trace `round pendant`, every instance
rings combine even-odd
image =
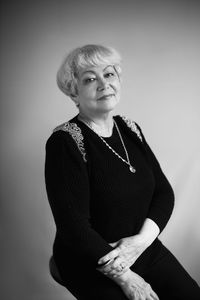
[[[129,168],[129,170],[133,173],[137,172],[136,171],[134,167],[130,165]]]

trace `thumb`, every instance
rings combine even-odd
[[[119,252],[119,251],[118,247],[114,249],[103,257],[99,259],[98,264],[104,264],[108,262],[110,260],[114,259],[118,256]]]

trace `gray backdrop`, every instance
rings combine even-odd
[[[48,272],[48,260],[51,254],[55,228],[46,195],[43,172],[46,140],[55,126],[69,119],[77,112],[72,102],[59,91],[55,82],[56,71],[65,53],[77,46],[88,43],[100,43],[116,47],[123,55],[123,89],[121,102],[115,112],[127,115],[140,124],[148,141],[153,149],[174,188],[176,197],[176,206],[170,222],[161,237],[164,242],[172,251],[196,280],[200,283],[200,237],[199,233],[200,223],[199,211],[200,143],[199,137],[200,121],[199,115],[200,101],[200,6],[197,1],[115,1],[28,1],[8,1],[2,5],[1,49],[1,186],[0,233],[1,237],[0,248],[0,291],[2,300],[55,300],[72,299],[69,293],[52,280]]]

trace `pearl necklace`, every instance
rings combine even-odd
[[[91,122],[87,121],[83,119],[79,116],[79,120],[86,124],[90,129],[98,135],[98,136],[109,149],[120,159],[129,166],[129,168],[130,172],[135,173],[136,171],[136,169],[131,165],[127,149],[126,150],[125,144],[123,140],[122,136],[116,122],[114,119],[114,124],[116,128],[121,142],[124,149],[126,155],[126,159],[122,158],[105,140],[104,139],[92,126]]]

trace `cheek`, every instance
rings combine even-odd
[[[113,82],[113,87],[117,90],[115,91],[120,91],[121,89],[121,84],[119,80],[117,80]]]
[[[121,87],[120,83],[116,83],[115,85],[115,89],[117,93],[120,93],[121,89]]]
[[[93,99],[95,96],[96,95],[95,90],[93,87],[88,88],[85,92],[85,97],[89,99]]]
[[[91,94],[91,89],[90,88],[86,86],[87,87],[82,87],[80,90],[80,94],[79,95],[85,98],[89,98]]]

